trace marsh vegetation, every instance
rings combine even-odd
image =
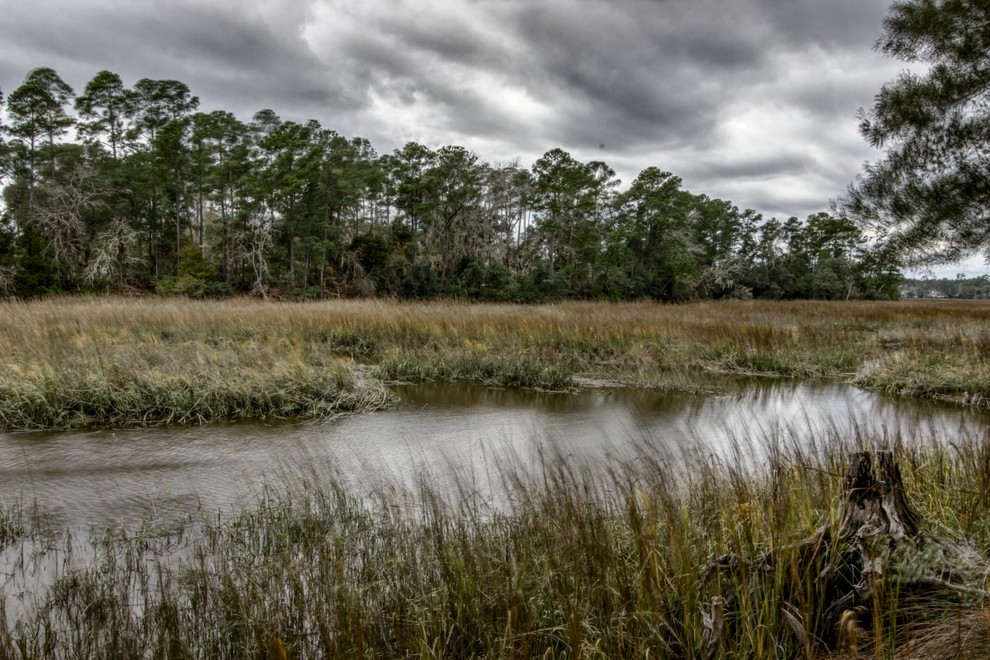
[[[990,439],[970,427],[948,441],[869,430],[801,433],[753,424],[739,429],[728,453],[644,436],[634,452],[593,464],[547,450],[535,464],[505,463],[496,472],[504,496],[482,496],[466,474],[451,491],[424,477],[410,492],[383,483],[355,492],[329,468],[301,481],[273,483],[263,498],[224,517],[193,509],[184,525],[53,530],[28,505],[2,512],[0,655],[16,657],[792,657],[829,651],[880,657],[980,657],[988,647],[984,558],[990,543]],[[823,303],[618,304],[573,302],[537,307],[370,301],[277,304],[245,299],[216,302],[71,298],[1,303],[0,405],[7,428],[61,428],[331,416],[390,404],[389,382],[431,379],[563,391],[595,380],[663,391],[704,392],[718,386],[712,375],[764,375],[782,378],[834,378],[890,393],[987,405],[988,305],[979,302]],[[932,557],[931,572],[952,584],[952,599],[917,605],[918,576],[891,565],[864,599],[839,612],[823,612],[815,576],[844,570],[843,541],[808,565],[804,541],[840,522],[843,476],[854,451],[891,449],[902,470],[906,496],[926,523],[921,533],[965,549],[961,560]],[[732,570],[714,570],[726,556]]]
[[[608,381],[661,390],[702,391],[711,388],[711,374],[760,375],[800,378],[839,378],[866,388],[898,395],[946,399],[984,408],[990,396],[990,305],[980,301],[907,301],[899,303],[727,302],[667,306],[650,303],[570,302],[544,306],[401,303],[378,300],[272,304],[244,298],[219,302],[79,297],[0,304],[0,424],[8,428],[59,428],[200,422],[231,419],[318,417],[385,406],[391,400],[383,381],[462,380],[502,386],[565,390],[579,382]]]

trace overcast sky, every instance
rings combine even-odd
[[[129,85],[141,78],[178,79],[201,99],[201,110],[227,109],[246,122],[259,109],[271,108],[284,119],[317,121],[343,135],[367,137],[381,154],[414,140],[434,148],[447,144],[466,146],[490,163],[515,160],[528,167],[547,150],[559,146],[582,161],[603,160],[614,168],[626,186],[648,165],[681,175],[685,188],[783,219],[829,209],[830,200],[842,194],[866,161],[878,158],[857,132],[857,109],[870,106],[879,87],[905,67],[873,51],[889,0],[121,0],[0,0],[0,89],[7,96],[33,67],[51,66],[79,93],[99,70],[113,70]],[[987,271],[980,259],[936,273]]]

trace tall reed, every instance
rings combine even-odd
[[[507,464],[502,473],[505,496],[478,501],[469,483],[442,492],[428,479],[407,499],[383,486],[369,497],[348,492],[331,479],[270,492],[258,505],[222,522],[207,521],[182,534],[118,533],[92,535],[90,566],[59,575],[36,609],[0,631],[0,655],[25,658],[154,657],[394,657],[591,658],[720,657],[797,658],[813,647],[795,635],[792,618],[810,622],[821,614],[814,580],[827,566],[807,565],[798,544],[835,515],[849,451],[881,445],[880,438],[799,437],[768,434],[740,444],[735,455],[713,456],[699,447],[668,452],[659,441],[643,444],[635,459],[595,466],[548,454],[535,471]],[[962,437],[955,447],[897,447],[909,495],[929,522],[929,530],[971,543],[977,556],[990,534],[990,509],[980,490],[990,476],[990,441]],[[898,608],[898,575],[887,574],[887,597],[874,623],[861,619],[854,628],[858,652],[874,657],[980,657],[990,651],[990,621],[982,583],[972,585],[972,596],[903,625]],[[770,550],[776,555],[757,583],[743,571],[711,572],[714,561],[731,555],[744,568]],[[733,603],[721,635],[706,634],[706,619],[725,603]]]

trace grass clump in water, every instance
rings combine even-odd
[[[273,418],[312,418],[381,407],[390,401],[391,395],[378,384],[354,385],[349,367],[339,364],[269,364],[266,370],[257,357],[203,354],[200,349],[192,349],[187,357],[196,367],[187,375],[182,361],[163,364],[156,361],[153,353],[134,358],[125,365],[114,364],[96,372],[86,371],[84,364],[64,365],[57,369],[45,366],[20,373],[17,378],[0,378],[0,422],[8,428],[69,428],[99,426],[125,427],[137,424],[202,423],[218,420]]]

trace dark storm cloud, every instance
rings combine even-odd
[[[279,11],[280,21],[257,11],[249,4],[176,2],[92,3],[78,2],[59,7],[59,11],[42,16],[26,2],[13,9],[7,17],[17,28],[2,36],[9,52],[17,53],[12,63],[10,57],[0,70],[6,89],[12,89],[32,67],[51,66],[80,91],[99,70],[110,69],[130,83],[144,77],[182,80],[208,107],[229,109],[247,117],[260,107],[327,107],[354,108],[349,92],[327,80],[323,63],[311,56],[297,35],[305,16],[298,11]]]
[[[440,13],[435,14],[419,13],[412,16],[404,15],[386,14],[375,28],[394,49],[400,52],[428,52],[443,60],[460,62],[471,66],[486,67],[492,63],[492,55],[497,44],[492,35],[486,32],[484,25],[474,26]]]
[[[188,84],[206,109],[226,108],[245,120],[267,106],[286,119],[314,119],[347,135],[363,135],[384,153],[412,138],[434,146],[457,143],[476,149],[485,161],[520,157],[526,166],[549,148],[560,146],[582,160],[605,159],[628,182],[645,166],[655,165],[683,176],[687,188],[775,215],[801,215],[825,208],[829,198],[841,193],[869,153],[855,132],[857,108],[868,103],[892,70],[872,51],[887,0],[470,0],[445,2],[424,0],[308,0],[203,0],[114,2],[91,0],[8,4],[0,31],[0,86],[8,96],[33,66],[52,66],[79,91],[101,69],[115,71],[129,84],[142,77],[178,79]]]
[[[587,146],[604,142],[619,150],[647,141],[661,146],[676,148],[685,141],[706,140],[706,131],[715,124],[718,104],[712,101],[722,92],[722,84],[708,72],[711,67],[744,79],[763,55],[736,31],[718,40],[711,25],[693,26],[697,19],[686,15],[683,3],[644,3],[635,5],[641,11],[616,12],[614,3],[585,2],[528,5],[511,18],[532,47],[530,54],[541,79],[559,98],[579,100],[561,105],[561,119],[554,128],[553,137],[562,142]],[[686,29],[685,19],[693,28]]]
[[[801,175],[814,167],[814,160],[805,154],[791,153],[783,153],[732,162],[723,162],[711,164],[704,169],[709,176],[720,178],[755,180],[760,180],[782,175]]]
[[[761,19],[772,25],[772,32],[780,42],[803,48],[810,43],[833,47],[860,49],[865,45],[871,46],[877,39],[881,30],[881,21],[887,10],[889,3],[882,0],[832,0],[825,2],[818,0],[753,0],[749,3],[760,13]]]
[[[782,2],[703,0],[614,3],[578,0],[570,2],[523,4],[511,18],[513,27],[525,35],[540,83],[548,86],[563,98],[582,100],[562,107],[563,119],[555,136],[563,142],[582,144],[605,142],[623,149],[647,141],[669,149],[691,144],[702,150],[718,137],[712,134],[730,101],[759,87],[802,112],[840,112],[851,118],[862,99],[824,88],[812,77],[799,82],[797,90],[777,86],[792,59],[838,44],[844,44],[867,25],[878,32],[880,11],[863,9],[862,1],[817,2]]]

